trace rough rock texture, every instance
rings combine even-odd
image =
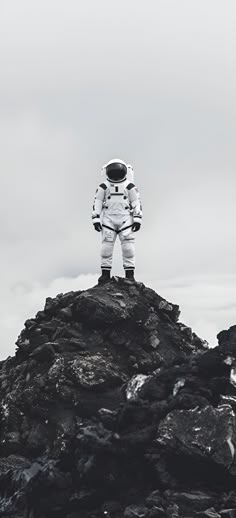
[[[104,516],[118,518],[236,517],[236,460],[235,455],[236,433],[236,325],[218,334],[219,346],[211,349],[188,327],[178,321],[179,309],[142,284],[114,277],[110,282],[82,292],[76,291],[46,299],[45,308],[27,321],[17,341],[16,355],[0,363],[0,517],[23,518],[97,518]]]

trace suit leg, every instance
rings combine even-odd
[[[111,270],[112,266],[113,253],[115,241],[117,236],[116,232],[105,228],[103,228],[102,232],[102,236],[101,257],[101,268],[103,269],[107,269]]]
[[[123,260],[123,266],[125,270],[130,269],[134,269],[135,267],[135,254],[134,237],[134,233],[130,229],[128,230],[120,233],[119,235],[121,243],[122,252]]]

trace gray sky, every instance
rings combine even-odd
[[[94,232],[90,220],[91,207],[102,164],[117,156],[132,164],[135,170],[135,180],[141,193],[144,211],[143,227],[136,240],[137,260],[136,277],[173,302],[179,303],[182,310],[181,319],[214,345],[216,332],[236,323],[235,208],[236,178],[235,174],[236,94],[236,5],[234,0],[108,0],[42,0],[35,2],[28,0],[0,0],[0,134],[1,142],[0,165],[0,209],[1,267],[0,330],[1,358],[14,353],[14,343],[26,319],[43,307],[46,296],[90,286],[95,283],[99,272],[100,235]],[[120,251],[117,243],[113,273],[122,274]]]

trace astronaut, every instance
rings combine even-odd
[[[138,190],[133,181],[133,168],[120,159],[113,159],[106,164],[103,168],[104,182],[100,184],[96,191],[93,207],[92,216],[92,221],[96,231],[102,232],[101,261],[101,267],[102,273],[99,279],[99,283],[109,280],[111,271],[114,245],[118,235],[119,237],[122,251],[123,263],[126,278],[134,280],[135,258],[134,237],[134,233],[140,229],[142,218],[142,207]]]

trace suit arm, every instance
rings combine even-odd
[[[102,184],[100,184],[96,191],[93,205],[92,216],[92,222],[93,224],[98,223],[100,223],[100,217],[103,207],[103,203],[105,199],[105,192],[107,188],[106,184],[104,183]]]
[[[133,214],[133,221],[141,224],[142,220],[142,206],[139,192],[137,188],[134,184],[129,184],[127,187],[129,194],[129,201],[132,208]]]

